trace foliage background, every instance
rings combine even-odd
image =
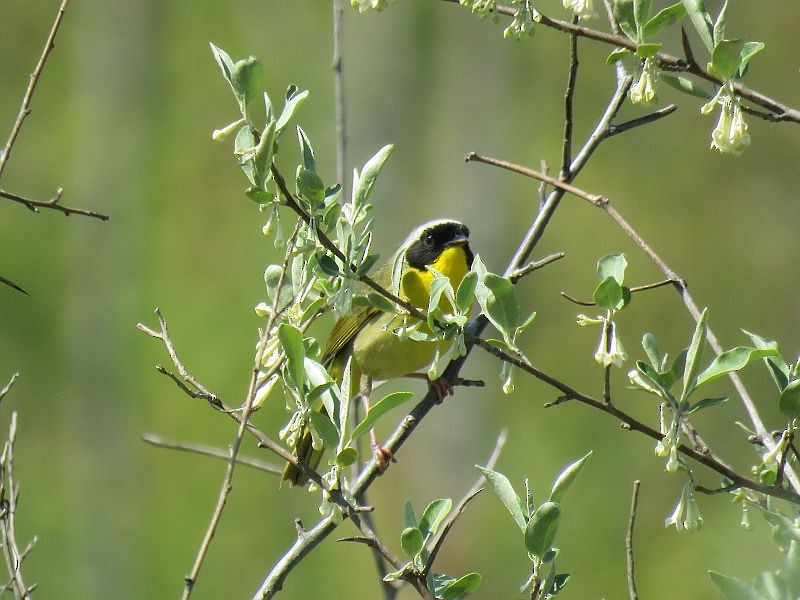
[[[63,185],[67,203],[111,214],[109,223],[48,213],[35,215],[9,202],[0,203],[0,272],[28,289],[31,298],[0,288],[0,377],[23,373],[6,406],[21,411],[16,467],[23,486],[19,538],[39,537],[25,576],[39,583],[41,597],[88,598],[176,597],[212,510],[225,467],[224,462],[152,449],[138,439],[142,431],[224,446],[234,437],[233,423],[181,394],[152,368],[166,359],[161,346],[134,329],[138,320],[153,324],[156,305],[164,311],[184,361],[201,380],[232,404],[244,394],[259,322],[251,308],[263,298],[262,269],[276,254],[259,232],[264,218],[243,194],[245,180],[230,159],[230,145],[211,142],[210,131],[229,122],[236,111],[207,46],[210,40],[237,57],[252,53],[262,59],[265,82],[275,100],[292,81],[313,93],[299,114],[329,181],[334,178],[330,3],[251,0],[177,2],[88,0],[71,5],[3,182],[3,188],[41,198]],[[526,43],[503,41],[501,27],[480,22],[458,6],[433,1],[402,0],[382,14],[344,14],[350,169],[387,142],[397,146],[374,196],[378,245],[386,256],[414,225],[439,216],[458,217],[472,226],[473,247],[493,270],[502,270],[538,203],[532,181],[462,160],[470,149],[537,167],[544,157],[556,168],[560,146],[568,38],[542,28]],[[477,475],[471,465],[486,460],[500,427],[509,426],[509,440],[498,467],[518,485],[527,475],[542,498],[559,468],[593,448],[594,456],[565,503],[566,517],[559,535],[561,569],[574,574],[565,598],[625,597],[624,538],[632,479],[643,480],[635,543],[639,592],[645,598],[715,598],[707,568],[748,579],[780,562],[763,521],[753,533],[738,529],[739,512],[724,496],[700,497],[706,528],[681,536],[663,526],[684,481],[667,475],[647,439],[621,431],[613,421],[574,404],[544,411],[552,391],[520,375],[516,394],[506,398],[495,384],[498,364],[475,351],[464,373],[488,381],[485,390],[462,390],[431,415],[371,494],[380,533],[397,549],[404,501],[408,496],[420,508],[436,497],[460,497]],[[662,102],[679,101],[676,115],[606,143],[576,183],[606,195],[690,285],[697,301],[711,307],[711,324],[727,347],[742,343],[739,326],[778,340],[788,357],[797,352],[800,314],[796,280],[798,204],[797,129],[750,119],[753,144],[740,160],[707,150],[713,123],[693,101],[661,86]],[[659,275],[601,212],[567,197],[536,254],[565,250],[568,258],[522,282],[523,309],[539,311],[522,344],[535,364],[592,393],[601,392],[602,372],[592,359],[597,331],[574,327],[576,308],[557,296],[562,289],[582,298],[592,294],[596,258],[620,250],[628,253],[630,283],[654,282]],[[278,490],[275,478],[239,468],[230,503],[195,591],[196,598],[247,598],[295,534],[292,518],[315,521],[317,498],[298,490]],[[521,538],[499,502],[488,491],[472,504],[440,556],[437,568],[457,575],[476,569],[485,576],[480,598],[513,598],[528,566]],[[791,105],[798,105],[798,40],[785,25],[800,19],[800,4],[733,2],[728,32],[768,42],[749,72],[747,84]],[[0,5],[0,125],[9,128],[58,3],[10,1]],[[328,541],[289,578],[284,597],[375,598],[379,593],[368,550]],[[640,295],[622,317],[622,335],[632,359],[642,356],[637,340],[649,329],[670,352],[687,344],[693,326],[674,293],[665,288]],[[613,70],[601,64],[610,48],[580,41],[576,140],[588,131],[614,87]],[[743,469],[752,456],[732,422],[744,415],[735,401],[700,416],[699,427],[726,459]],[[744,374],[769,426],[779,425],[772,384],[757,367]],[[624,374],[615,372],[618,402],[653,420],[657,406],[647,396],[624,389]],[[287,417],[279,399],[254,417],[259,425],[274,432]],[[567,18],[558,1],[542,2],[544,14]],[[287,147],[279,160],[288,173],[293,167]],[[681,53],[674,35],[669,51]]]

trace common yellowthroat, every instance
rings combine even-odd
[[[414,372],[431,364],[436,352],[436,343],[397,337],[392,330],[400,325],[400,319],[395,315],[383,312],[375,308],[358,306],[351,313],[337,320],[331,332],[321,361],[335,380],[341,380],[348,359],[352,358],[351,380],[355,385],[355,391],[351,390],[351,396],[359,390],[359,382],[370,387],[373,380],[384,380],[408,376],[427,379],[427,375]],[[372,276],[373,280],[386,289],[391,289],[393,267],[401,260],[400,296],[421,309],[428,309],[431,284],[435,277],[430,268],[448,277],[453,287],[457,287],[471,267],[474,256],[469,246],[469,229],[462,223],[448,218],[423,224],[411,233],[389,261],[378,267]],[[312,468],[316,468],[324,450],[312,448],[310,432],[306,431],[295,448],[295,454]],[[301,469],[287,462],[282,479],[292,485],[303,484],[307,478]],[[372,433],[372,445],[377,459],[384,469],[392,457],[388,450],[382,449]],[[452,310],[447,299],[443,297],[440,306],[446,313]],[[444,394],[442,386],[434,385],[440,395]]]

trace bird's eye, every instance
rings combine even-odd
[[[423,240],[426,246],[433,246],[434,242],[434,237],[433,235],[429,233],[424,236]]]

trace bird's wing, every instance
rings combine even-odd
[[[323,365],[329,365],[339,352],[346,348],[352,342],[363,327],[382,312],[374,307],[356,306],[351,313],[338,319],[331,332],[321,361]],[[381,264],[370,277],[377,283],[389,289],[391,285],[391,278],[392,262]],[[370,287],[364,286],[358,291],[362,293],[368,291]]]

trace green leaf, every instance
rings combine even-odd
[[[336,456],[335,460],[338,465],[345,467],[350,465],[355,464],[358,459],[359,454],[357,450],[353,447],[347,446],[340,451]]]
[[[406,528],[418,526],[418,520],[412,503],[407,499],[404,506],[404,523]]]
[[[311,202],[313,207],[317,206],[324,200],[325,194],[325,187],[323,181],[316,172],[307,169],[300,164],[297,169],[296,181],[298,192]]]
[[[316,164],[313,149],[307,136],[301,127],[298,124],[296,128],[300,145],[303,167],[310,171],[316,171]]]
[[[698,376],[696,386],[698,388],[706,383],[731,372],[739,370],[749,364],[752,360],[769,356],[773,356],[777,354],[777,350],[771,349],[759,349],[751,347],[739,346],[724,352],[715,358],[713,362]]]
[[[666,401],[669,401],[670,397],[667,384],[662,375],[645,362],[641,361],[636,361],[636,367],[638,372],[654,387],[661,393],[659,395]]]
[[[660,349],[657,344],[655,337],[652,333],[648,332],[643,335],[642,342],[643,347],[650,363],[655,370],[660,369],[661,359]]]
[[[283,131],[293,115],[309,94],[308,90],[300,92],[296,92],[297,87],[290,86],[282,112],[277,121],[276,128],[279,134]]]
[[[559,503],[561,502],[565,493],[574,482],[586,462],[593,452],[589,451],[586,455],[570,464],[558,475],[551,489],[549,500],[552,502]]]
[[[554,575],[551,591],[550,589],[549,594],[553,596],[557,595],[566,585],[570,577],[570,574],[564,573]]]
[[[333,276],[337,276],[341,274],[340,270],[336,261],[334,258],[326,254],[318,253],[316,256],[317,261],[321,269],[328,275]]]
[[[334,397],[334,392],[330,391],[335,385],[327,371],[321,364],[306,356],[303,362],[305,375],[308,379],[310,385],[311,391],[306,397],[306,401],[309,405],[319,398],[329,415],[334,415],[338,401]]]
[[[634,16],[634,20],[637,26],[637,29],[645,23],[650,11],[651,5],[651,0],[634,0],[633,8]]]
[[[262,73],[261,65],[257,58],[253,56],[249,56],[236,62],[231,73],[231,84],[236,95],[245,106],[260,94],[260,89]]]
[[[401,546],[406,555],[413,558],[419,554],[423,548],[424,542],[424,537],[420,529],[413,527],[408,527],[401,533]]]
[[[709,575],[714,583],[722,592],[727,600],[765,600],[754,588],[745,582],[737,578],[721,574],[713,571],[709,571]]]
[[[556,535],[562,511],[561,507],[558,503],[552,502],[545,502],[534,512],[525,529],[525,544],[528,551],[532,554],[538,557],[542,557],[547,550],[551,547]]]
[[[656,55],[662,46],[662,43],[651,43],[649,44],[642,44],[638,45],[635,54],[639,58],[648,58]]]
[[[632,54],[631,50],[627,48],[617,48],[609,54],[605,61],[607,65],[613,64],[617,62],[627,55]]]
[[[790,369],[780,354],[777,342],[773,340],[767,339],[743,329],[743,333],[748,336],[757,348],[762,349],[776,349],[777,355],[764,359],[767,365],[780,392],[784,389],[788,383],[790,378]]]
[[[326,447],[334,448],[338,445],[339,437],[339,433],[330,418],[325,413],[313,410],[308,413],[311,425],[317,433],[322,439]]]
[[[256,179],[255,184],[261,187],[269,174],[274,156],[275,146],[275,121],[270,121],[265,128],[255,149],[253,160],[254,175]]]
[[[388,313],[395,313],[397,309],[394,303],[381,294],[373,291],[368,293],[366,296],[371,306]]]
[[[704,309],[698,321],[690,344],[687,350],[683,379],[683,391],[681,395],[681,401],[685,401],[696,385],[696,378],[700,368],[700,360],[705,343],[707,328],[707,318],[708,310]]]
[[[634,42],[638,42],[637,26],[635,21],[633,4],[633,0],[617,0],[613,2],[613,14],[623,32]]]
[[[748,68],[751,58],[764,49],[766,45],[762,42],[745,42],[741,52],[741,63],[739,69],[738,77],[742,78],[745,74]]]
[[[796,379],[788,384],[781,393],[779,401],[779,410],[785,415],[790,418],[795,418],[800,416],[800,379]]]
[[[708,65],[708,71],[723,80],[727,80],[734,76],[738,71],[742,61],[742,51],[744,46],[744,42],[741,38],[734,40],[722,40],[718,42],[713,51],[711,61]]]
[[[605,256],[598,260],[596,268],[596,272],[599,280],[602,281],[609,277],[613,277],[621,287],[623,285],[625,272],[628,263],[623,253],[616,253]]]
[[[373,189],[377,176],[394,149],[394,145],[387,145],[382,148],[371,158],[367,161],[358,177],[358,181],[353,190],[353,206],[358,207],[363,206],[367,201]]]
[[[484,314],[495,327],[508,339],[512,338],[519,324],[519,315],[520,309],[517,297],[516,289],[509,279],[488,272],[480,278],[476,287],[475,294]]]
[[[223,50],[213,44],[214,43],[209,42],[211,49],[213,55],[222,72],[222,74],[233,90],[232,75],[234,64],[229,55]]]
[[[713,398],[706,398],[699,401],[691,405],[685,414],[691,414],[697,411],[726,402],[730,398],[726,397],[717,397]]]
[[[675,358],[670,368],[667,372],[662,374],[662,378],[664,379],[666,389],[670,390],[674,382],[681,378],[685,369],[686,358],[688,353],[688,348],[681,351]]]
[[[241,158],[246,152],[252,152],[255,145],[255,140],[251,129],[248,125],[244,125],[237,133],[234,143],[234,153],[239,158],[239,163],[242,169],[249,180],[257,190],[263,189],[264,184],[263,180],[257,181],[252,160],[242,161]]]
[[[663,9],[645,23],[643,30],[643,37],[648,38],[657,35],[661,30],[682,20],[687,14],[686,9],[682,1]]]
[[[517,333],[521,334],[528,327],[534,322],[537,313],[534,311],[528,318],[519,325],[517,329]]]
[[[435,589],[435,597],[444,600],[459,600],[476,591],[481,584],[482,578],[480,574],[474,572],[465,575],[458,579],[450,581],[442,586]]]
[[[355,274],[357,278],[367,274],[373,267],[377,263],[380,258],[380,254],[369,254],[363,261],[359,266]]]
[[[660,79],[675,89],[684,93],[697,97],[705,99],[712,99],[712,93],[701,86],[690,80],[681,76],[677,76],[665,73],[660,73]]]
[[[713,38],[715,45],[718,44],[725,39],[725,33],[727,17],[728,0],[725,0],[716,20],[713,27]]]
[[[519,527],[524,533],[526,526],[526,520],[524,516],[524,510],[522,502],[514,490],[507,477],[501,473],[487,469],[479,465],[475,465],[477,469],[481,472],[492,487]]]
[[[287,357],[288,371],[296,388],[302,391],[304,381],[305,365],[304,366],[305,352],[302,334],[297,328],[287,323],[281,323],[278,327],[277,335]]]
[[[431,502],[426,508],[419,522],[419,529],[422,533],[423,537],[426,539],[435,534],[440,525],[452,508],[452,499],[438,499]]]
[[[796,596],[792,595],[787,584],[775,573],[767,571],[756,575],[754,587],[763,597],[772,600],[796,600]]]
[[[350,439],[354,440],[373,427],[379,418],[392,409],[410,400],[413,396],[412,392],[401,391],[390,394],[386,396],[370,408],[364,419],[356,427],[351,434]]]
[[[456,302],[456,309],[463,314],[468,312],[473,302],[478,279],[477,274],[473,271],[471,271],[463,278],[457,289],[455,298]]]
[[[593,294],[593,299],[597,306],[603,309],[611,311],[621,310],[629,303],[631,296],[629,289],[620,285],[614,277],[608,276],[598,285]]]
[[[714,48],[713,31],[713,26],[711,18],[704,4],[703,0],[682,0],[688,15],[709,52],[712,52]]]

